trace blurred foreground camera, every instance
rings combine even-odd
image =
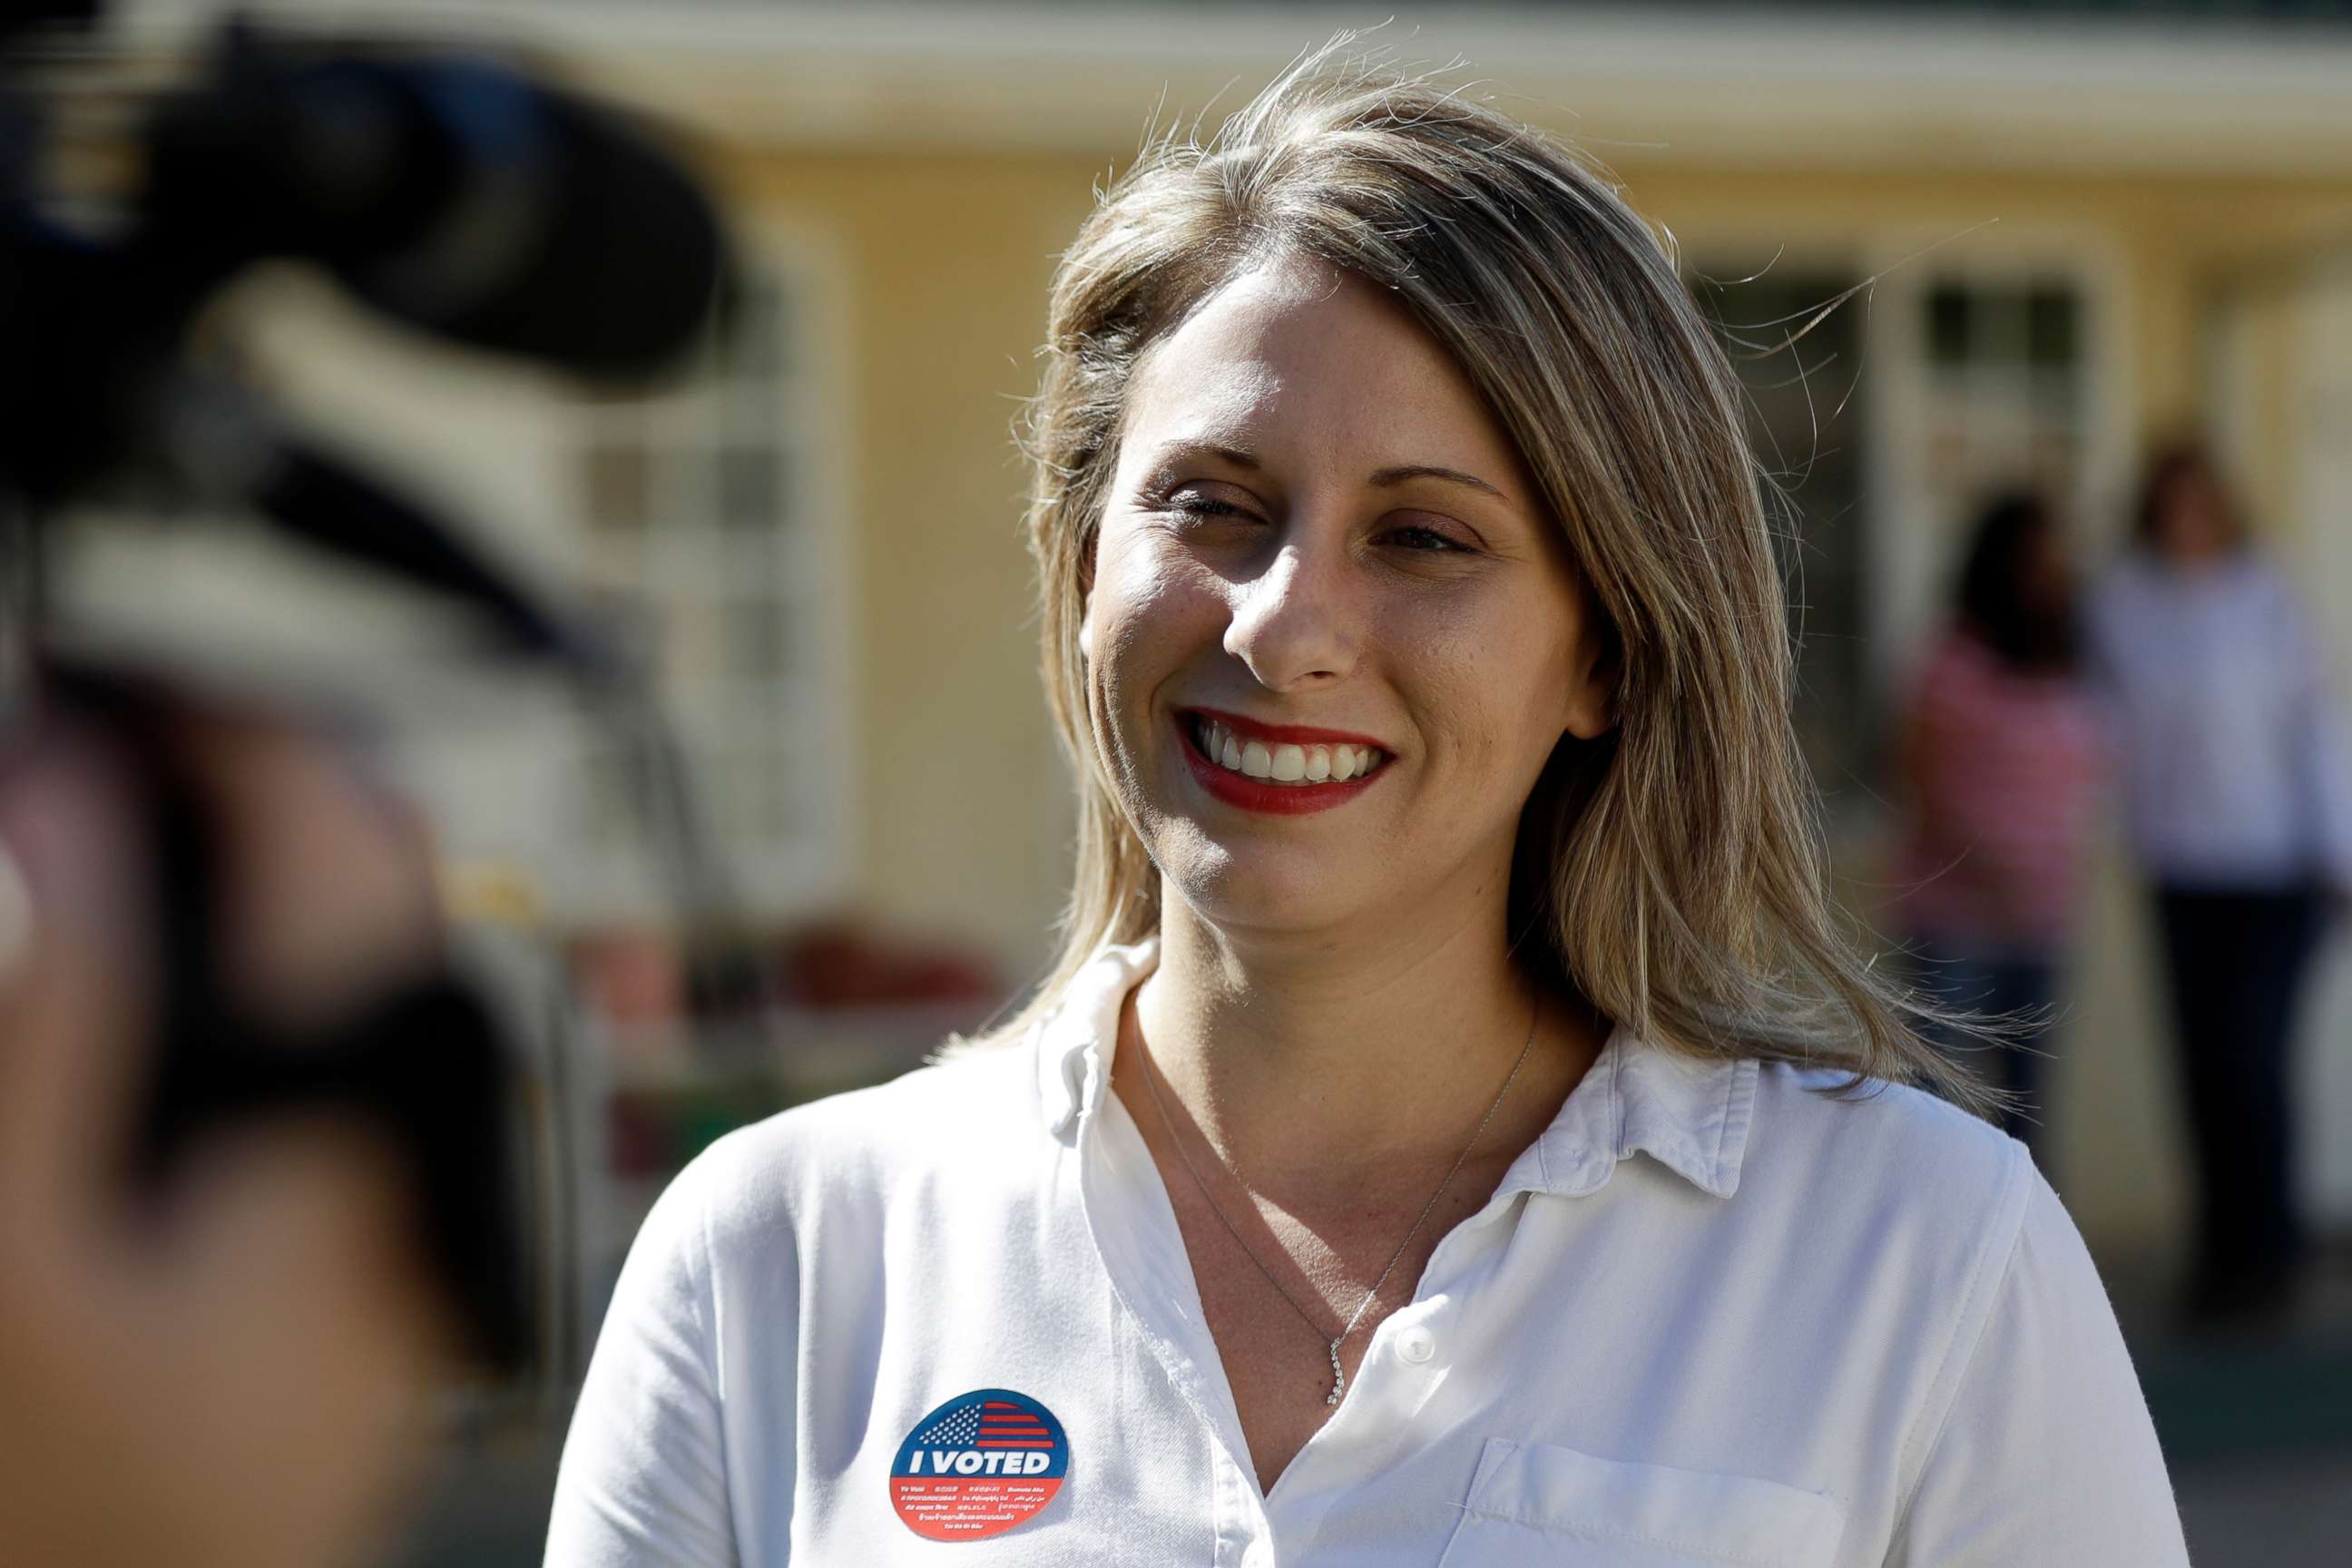
[[[350,1110],[393,1140],[410,1167],[433,1258],[483,1358],[510,1366],[527,1349],[510,1182],[507,1055],[485,1002],[449,973],[411,976],[299,1027],[265,1021],[226,982],[215,921],[223,865],[218,824],[169,743],[173,692],[163,679],[59,657],[51,646],[45,547],[82,502],[124,498],[256,518],[308,547],[473,608],[504,651],[551,661],[619,722],[641,754],[681,896],[703,920],[725,902],[714,860],[699,838],[677,754],[636,675],[582,616],[487,556],[431,510],[302,440],[258,390],[190,353],[191,331],[205,305],[259,261],[310,263],[372,309],[421,331],[613,386],[657,375],[706,335],[729,297],[729,249],[712,205],[652,140],[617,117],[492,58],[293,42],[237,25],[224,33],[199,79],[143,113],[133,189],[103,224],[63,222],[39,180],[38,64],[19,59],[0,117],[0,510],[13,529],[10,726],[58,715],[104,731],[139,765],[161,965],[158,1037],[132,1176],[154,1190],[210,1129],[296,1108]],[[88,21],[90,6],[49,5],[45,21]]]

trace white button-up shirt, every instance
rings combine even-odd
[[[2074,1226],[2018,1142],[1905,1087],[1845,1100],[1822,1095],[1842,1074],[1671,1055],[1620,1031],[1482,1209],[1442,1239],[1411,1302],[1381,1323],[1335,1415],[1262,1494],[1162,1179],[1108,1079],[1121,1000],[1155,960],[1151,945],[1106,950],[1030,1041],[791,1111],[722,1139],[667,1191],[632,1249],[593,1357],[562,1461],[546,1561],[554,1567],[967,1563],[1507,1568],[1512,1564],[2032,1564],[2157,1568],[2187,1562],[2175,1507],[2148,1415],[2105,1294]],[[928,1540],[894,1506],[918,1432],[951,1431],[982,1397],[1066,1468],[1042,1507],[982,1539]]]

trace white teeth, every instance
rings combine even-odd
[[[1228,769],[1262,781],[1286,784],[1309,784],[1363,777],[1387,758],[1374,748],[1349,744],[1307,746],[1243,740],[1221,723],[1203,718],[1195,720],[1194,738],[1203,754]]]

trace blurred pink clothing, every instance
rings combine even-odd
[[[2074,926],[2091,817],[2105,773],[2101,734],[2086,689],[2078,677],[2020,672],[1965,631],[1948,633],[1928,660],[1913,696],[1916,798],[1900,874],[1907,890],[1901,905],[1916,934],[1982,953],[2054,953],[2065,946]]]

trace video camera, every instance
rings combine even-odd
[[[154,1188],[205,1131],[292,1105],[326,1105],[360,1113],[394,1138],[409,1157],[436,1263],[485,1362],[510,1368],[528,1352],[511,1189],[508,1055],[485,1000],[452,973],[408,988],[321,1032],[290,1039],[247,1018],[225,989],[210,916],[217,848],[198,797],[156,742],[163,685],[52,658],[46,643],[45,548],[78,505],[113,495],[180,497],[254,518],[308,546],[474,608],[505,648],[568,671],[607,713],[625,716],[681,900],[706,917],[727,903],[715,859],[698,831],[679,758],[637,674],[582,616],[500,567],[426,507],[291,434],[265,395],[190,355],[190,329],[207,301],[260,261],[306,261],[377,312],[471,348],[524,359],[610,386],[656,375],[709,331],[730,296],[730,247],[711,203],[653,141],[614,115],[494,59],[391,46],[322,47],[231,24],[195,83],[147,104],[134,142],[136,188],[102,224],[66,222],[41,180],[40,55],[94,22],[95,5],[51,4],[0,20],[11,68],[0,104],[0,514],[12,528],[13,625],[4,627],[41,703],[97,720],[133,747],[148,776],[163,991],[151,1090],[140,1125],[133,1179]]]

